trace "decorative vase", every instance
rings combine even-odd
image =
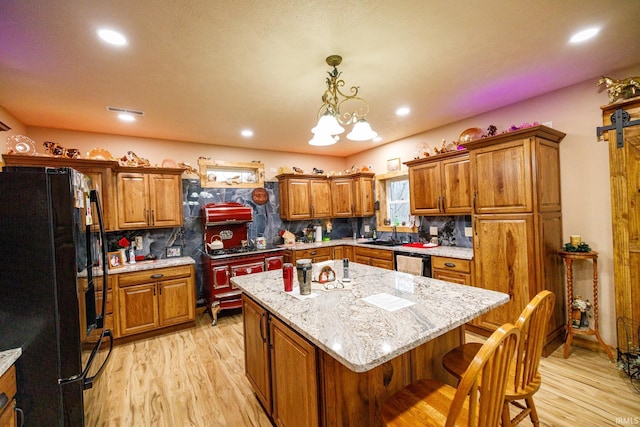
[[[121,255],[122,259],[122,262],[125,263],[127,262],[126,249],[124,248],[120,248],[119,251]]]

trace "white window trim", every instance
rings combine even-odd
[[[393,225],[384,225],[383,221],[387,211],[387,180],[396,178],[405,177],[408,179],[408,171],[397,171],[384,174],[377,174],[375,177],[375,189],[379,205],[379,209],[376,213],[376,228],[378,231],[391,232],[393,231]],[[406,232],[413,233],[417,232],[417,228],[414,224],[413,226],[400,226],[396,227],[396,232]]]

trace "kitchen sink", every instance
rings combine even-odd
[[[388,240],[373,240],[375,241],[363,242],[365,244],[380,246],[398,246],[402,244],[400,241]]]

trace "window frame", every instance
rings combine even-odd
[[[383,174],[377,174],[375,177],[375,190],[379,204],[379,208],[376,213],[376,230],[384,232],[393,232],[393,225],[384,225],[384,218],[386,214],[388,205],[387,192],[387,180],[406,177],[408,181],[409,176],[408,171],[402,170]],[[396,232],[404,232],[413,233],[417,232],[417,226],[413,224],[410,226],[396,226]]]

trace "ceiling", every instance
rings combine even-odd
[[[455,1],[427,0],[312,1],[286,0],[179,0],[159,2],[155,0],[63,1],[2,0],[0,7],[0,105],[27,126],[48,127],[270,150],[345,156],[376,147],[376,143],[342,140],[329,148],[308,146],[329,69],[324,58],[337,53],[344,58],[339,68],[347,87],[360,86],[360,95],[370,103],[369,123],[387,143],[592,78],[597,76],[640,63],[640,3],[636,0],[477,0]],[[117,48],[100,42],[94,34],[98,27],[109,27],[125,33],[129,46]],[[576,31],[592,26],[602,27],[598,37],[581,45],[570,45],[567,40]],[[145,112],[135,123],[121,123],[106,105]],[[394,111],[403,104],[412,108],[409,116],[397,117]],[[239,135],[243,128],[253,129],[254,136],[248,140]]]

